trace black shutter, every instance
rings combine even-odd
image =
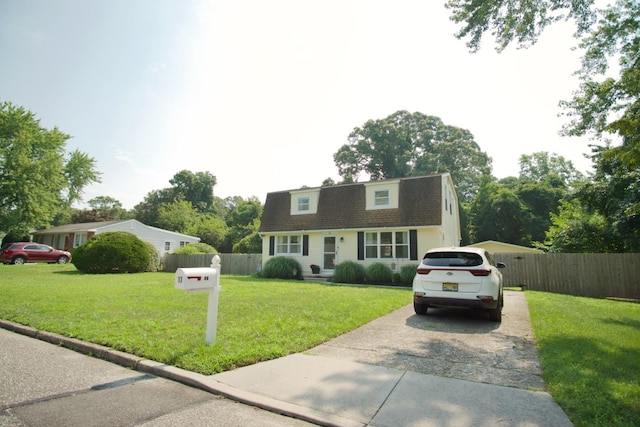
[[[365,258],[365,247],[364,243],[365,241],[364,236],[364,232],[358,232],[358,260],[364,260]]]
[[[304,256],[308,256],[309,254],[309,235],[303,235],[303,244],[302,255]]]
[[[269,255],[272,256],[275,254],[275,238],[274,236],[270,236],[269,245]]]
[[[417,243],[417,230],[409,230],[410,260],[418,260]]]

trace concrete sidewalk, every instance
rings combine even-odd
[[[251,405],[320,425],[388,427],[409,426],[487,427],[491,426],[514,427],[573,426],[568,418],[548,393],[524,381],[522,388],[493,384],[479,376],[478,381],[452,377],[453,374],[487,370],[496,378],[498,369],[510,373],[519,380],[537,376],[535,369],[530,373],[531,354],[519,354],[517,347],[524,347],[520,337],[516,337],[512,326],[528,317],[524,295],[510,294],[511,301],[507,300],[512,314],[506,313],[501,326],[481,319],[466,318],[457,314],[448,317],[447,313],[415,318],[408,306],[302,354],[296,354],[210,376],[205,376],[116,351],[0,320],[1,327],[104,359],[143,372],[170,379]],[[444,335],[451,335],[454,346],[468,347],[460,359],[463,363],[442,372],[442,376],[429,373],[424,367],[442,364],[429,345],[431,341],[438,341],[438,348],[445,345]],[[401,356],[396,358],[402,365],[385,366],[372,360],[389,360],[392,352]],[[491,359],[499,352],[509,360],[521,358],[513,364]],[[456,350],[445,346],[444,359],[457,356]],[[491,346],[482,353],[475,346],[484,342]],[[451,327],[453,332],[443,331]]]
[[[551,426],[555,427],[572,426],[568,418],[548,393],[440,377],[305,354],[297,354],[210,376],[207,382],[213,389],[222,384],[232,387],[227,392],[236,389],[255,394],[255,402],[263,397],[284,403],[289,414],[326,425],[387,427],[408,426],[448,426],[452,427],[491,426]]]

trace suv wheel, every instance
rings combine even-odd
[[[503,300],[501,297],[500,300],[497,305],[498,306],[494,309],[489,309],[489,314],[490,320],[497,322],[501,322],[502,318],[502,314]]]
[[[63,255],[58,257],[57,262],[59,264],[64,264],[68,263],[69,260],[67,256],[66,256]]]
[[[20,265],[25,264],[26,260],[25,258],[21,256],[18,256],[14,258],[12,262],[14,263],[12,264]]]
[[[414,310],[417,315],[427,315],[428,305],[420,304],[418,304],[414,302]]]

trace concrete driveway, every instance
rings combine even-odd
[[[306,353],[444,377],[532,390],[544,390],[545,386],[541,376],[541,369],[538,359],[526,301],[523,292],[505,291],[505,300],[502,323],[491,322],[486,313],[459,309],[429,309],[428,315],[416,316],[411,305],[405,307],[312,349]]]

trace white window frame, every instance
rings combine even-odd
[[[308,196],[302,196],[304,197],[299,197],[297,200],[297,210],[300,212],[308,212],[310,209],[311,202],[310,201],[310,197]]]
[[[409,231],[380,231],[378,232],[365,232],[365,259],[409,259]],[[404,252],[404,256],[399,256],[399,252]]]
[[[87,233],[75,233],[74,238],[73,244],[73,248],[77,248],[78,247],[87,241]]]
[[[302,235],[282,235],[276,237],[275,253],[277,255],[302,255]]]
[[[390,204],[390,192],[387,188],[383,190],[375,190],[374,193],[374,206],[389,206]]]

